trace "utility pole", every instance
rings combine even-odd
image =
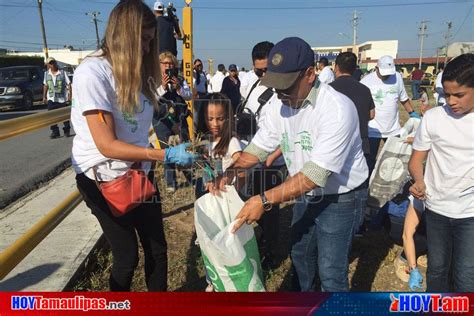
[[[211,58],[209,59],[208,60],[208,72],[210,75],[214,75],[213,59]]]
[[[352,52],[356,54],[355,49],[356,51],[357,35],[357,29],[359,18],[357,15],[357,11],[355,10],[354,9],[352,21],[353,35]]]
[[[95,27],[96,37],[97,45],[97,49],[101,48],[100,47],[100,43],[98,30],[97,21],[97,16],[100,15],[100,12],[94,11],[93,12],[89,12],[84,14],[88,15],[92,17],[92,22],[94,23]]]
[[[420,37],[420,50],[419,65],[419,69],[421,69],[423,52],[424,38],[428,35],[426,34],[427,26],[427,22],[430,22],[428,21],[421,21],[421,24],[419,28],[420,32],[418,36]]]
[[[444,67],[446,67],[448,56],[448,49],[449,45],[450,33],[452,26],[452,22],[447,22],[448,28],[447,27],[447,32],[445,36],[446,41],[445,52]]]
[[[43,0],[37,0],[40,19],[41,28],[43,41],[43,50],[45,55],[45,59],[49,58],[48,49],[47,43],[45,30],[44,21],[42,10],[42,6]]]

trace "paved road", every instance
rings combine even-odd
[[[10,110],[11,111],[0,112],[0,121],[2,121],[10,119],[17,118],[32,114],[38,113],[45,112],[47,109],[46,105],[36,105],[38,106],[34,106],[31,110],[25,111],[27,110],[20,110],[16,111]]]
[[[70,165],[70,157],[73,137],[65,138],[62,133],[62,124],[60,124],[62,138],[52,139],[49,138],[50,130],[48,127],[17,136],[6,140],[0,141],[0,211],[8,204],[34,189],[39,187],[43,183],[53,178]],[[0,119],[5,115],[13,115],[17,112],[5,112],[0,114]],[[19,111],[16,115],[26,114],[31,111]]]

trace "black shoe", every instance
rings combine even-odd
[[[53,131],[50,135],[51,140],[52,139],[59,138],[60,136],[59,132],[57,132]]]
[[[70,137],[71,136],[70,131],[71,130],[64,130],[64,133],[65,137]]]

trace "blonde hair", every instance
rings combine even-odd
[[[171,52],[167,51],[165,51],[159,55],[159,60],[160,62],[164,62],[165,59],[171,59],[176,69],[177,67],[178,69],[178,60]]]
[[[156,32],[154,38],[150,43],[150,49],[148,53],[142,54],[142,29],[151,28],[156,28],[156,19],[150,8],[140,0],[122,0],[115,6],[110,15],[102,45],[103,54],[111,64],[116,86],[117,102],[122,111],[128,113],[134,113],[139,110],[140,102],[140,93],[142,93],[157,107],[157,101],[155,95],[155,87],[150,87],[149,81],[153,81],[157,85],[161,84],[161,74],[158,60],[158,38]]]

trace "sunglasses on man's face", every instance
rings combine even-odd
[[[301,80],[303,78],[306,71],[307,70],[302,70],[295,81],[289,88],[281,90],[279,89],[275,89],[275,91],[279,97],[283,97],[283,98],[287,99],[291,98],[291,95],[294,91],[296,87]]]
[[[261,77],[267,72],[267,68],[254,68],[254,73],[258,76],[256,77]]]

